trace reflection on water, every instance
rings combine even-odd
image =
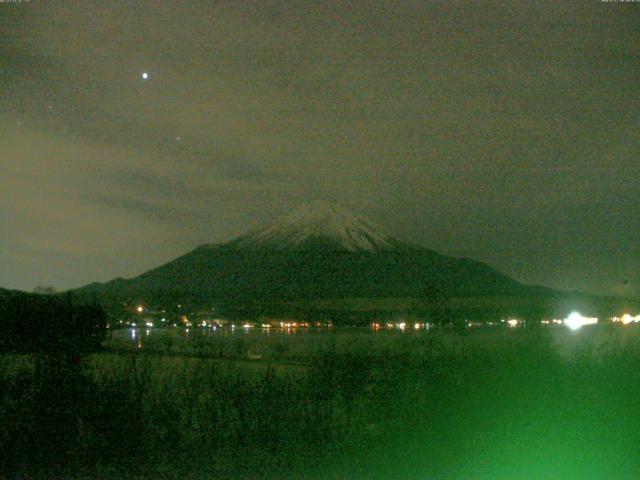
[[[608,325],[590,325],[575,331],[561,325],[549,326],[541,329],[520,327],[514,328],[506,325],[482,328],[471,327],[461,330],[444,327],[424,327],[408,322],[404,325],[375,323],[367,327],[295,328],[280,328],[272,325],[268,329],[257,326],[247,328],[242,324],[222,327],[152,328],[141,326],[112,330],[104,345],[108,349],[114,350],[145,351],[152,353],[238,359],[288,361],[303,361],[332,349],[347,352],[357,347],[370,352],[403,348],[412,353],[416,348],[431,352],[434,343],[455,353],[464,350],[465,346],[477,342],[499,342],[505,339],[521,337],[537,338],[542,334],[551,346],[562,356],[574,357],[588,344],[601,351],[616,347],[628,336],[640,335],[640,330],[624,326],[618,328]]]
[[[165,341],[188,345],[192,343],[200,343],[204,339],[234,341],[244,339],[254,342],[259,342],[261,338],[265,339],[271,338],[276,341],[279,337],[283,339],[290,337],[320,337],[352,335],[356,333],[360,336],[367,337],[395,335],[405,335],[410,332],[414,334],[427,333],[427,328],[420,329],[416,326],[412,328],[380,328],[379,324],[374,327],[344,327],[340,328],[326,327],[297,328],[287,326],[283,327],[263,326],[254,327],[249,325],[233,325],[228,327],[186,328],[146,328],[139,326],[133,326],[123,329],[115,329],[110,331],[110,339],[122,344],[122,340],[140,350],[150,341],[160,342]]]

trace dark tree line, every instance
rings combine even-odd
[[[95,304],[85,305],[75,304],[69,295],[62,296],[19,294],[15,294],[0,300],[0,351],[18,353],[70,353],[82,355],[97,350],[105,337],[106,315],[101,306]]]

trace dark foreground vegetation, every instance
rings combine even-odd
[[[155,354],[102,352],[71,361],[67,355],[3,354],[0,372],[0,469],[6,478],[203,479],[247,478],[452,479],[634,479],[640,466],[640,344],[637,329],[607,328],[578,331],[517,329],[474,333],[441,332],[383,338],[372,336],[349,343],[349,336],[326,336],[309,354],[306,366]]]

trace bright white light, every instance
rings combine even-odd
[[[149,76],[147,72],[143,72],[142,74],[142,78],[145,80],[147,80]]]
[[[154,326],[153,322],[146,322],[146,326],[148,327],[152,327]]]
[[[136,310],[138,313],[142,313],[144,311],[144,307],[142,306],[138,306],[137,305]]]
[[[406,328],[406,324],[405,322],[401,322],[398,324],[398,328],[401,328],[399,329],[404,330]]]
[[[577,312],[573,312],[564,320],[564,324],[572,330],[576,330],[586,325],[590,325],[597,324],[598,319],[594,317],[585,317]]]
[[[507,322],[510,327],[515,327],[519,325],[519,320],[515,319],[511,319],[507,320]]]

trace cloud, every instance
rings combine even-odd
[[[388,226],[400,236],[446,252],[472,256],[497,266],[522,280],[568,288],[611,289],[623,277],[638,285],[636,186],[640,181],[637,146],[640,139],[637,9],[619,9],[614,5],[567,2],[244,2],[240,3],[138,2],[134,5],[86,1],[32,2],[2,13],[0,24],[7,40],[0,44],[1,88],[0,146],[3,150],[1,186],[8,195],[0,210],[11,226],[0,242],[5,250],[2,284],[27,287],[41,281],[63,287],[137,273],[203,242],[221,241],[310,199],[327,198],[352,207]],[[54,259],[75,254],[83,262],[66,269]],[[605,263],[614,249],[617,260],[610,268]],[[18,256],[29,271],[16,268]]]

